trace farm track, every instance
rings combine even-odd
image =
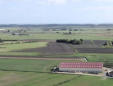
[[[80,60],[76,58],[48,58],[50,57],[45,58],[35,57],[22,57],[16,56],[18,57],[14,56],[0,56],[0,59],[25,59],[38,60]]]

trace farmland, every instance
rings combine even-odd
[[[46,31],[47,26],[43,29],[40,28],[42,27],[33,28],[32,30],[32,26],[30,29],[25,27],[26,28],[21,27],[23,28],[19,27],[17,29],[16,27],[10,28],[6,28],[6,32],[2,33],[1,31],[0,36],[3,39],[12,39],[10,40],[14,39],[18,40],[27,39],[48,39],[52,40],[61,38],[62,39],[66,39],[64,38],[71,39],[78,39],[93,40],[112,40],[113,32],[113,30],[111,29],[112,30],[107,30],[109,27],[104,28],[102,29],[99,27],[95,28],[91,28],[91,27],[87,29],[88,28],[80,27],[73,27],[73,29],[76,29],[74,30],[73,31],[72,29],[72,34],[68,35],[70,34],[66,34],[64,33],[68,33],[70,28],[66,30],[59,30],[66,27],[59,28],[61,27],[57,27],[58,29],[56,32],[54,29],[50,29],[52,28],[56,28],[56,27],[52,27],[51,25],[51,27],[50,26],[48,31],[48,29]],[[21,31],[21,33],[27,34],[29,35],[12,35],[12,33],[19,33],[21,29],[23,29],[27,32],[23,32]],[[5,29],[5,27],[0,28],[3,29]],[[10,30],[10,32],[7,32],[7,30]],[[78,31],[74,31],[76,30],[77,30]],[[111,28],[113,27],[110,27]]]
[[[107,54],[112,53],[113,53],[113,48],[77,48],[78,52],[83,53],[109,53]]]
[[[75,53],[73,49],[69,46],[67,44],[59,43],[52,42],[48,43],[49,44],[45,47],[41,48],[36,48],[23,50],[20,50],[20,52],[39,52],[46,55],[51,54],[53,55],[58,54],[71,54]]]
[[[105,40],[100,41],[102,40],[95,40],[89,41],[91,40],[84,40],[83,44],[77,45],[68,44],[64,43],[49,42],[48,42],[46,46],[44,47],[45,46],[38,48],[39,47],[35,48],[31,48],[25,49],[15,50],[15,52],[20,52],[18,53],[22,52],[29,53],[27,52],[32,53],[30,52],[35,53],[33,52],[37,53],[36,52],[40,53],[40,55],[46,55],[44,56],[50,55],[48,56],[52,55],[50,56],[55,55],[73,55],[77,53],[96,53],[103,54],[101,53],[106,54],[112,54],[113,52],[113,48],[105,48],[103,44],[107,41]]]
[[[42,73],[26,72],[28,73],[22,72],[14,72],[0,71],[0,83],[1,81],[0,85],[3,86],[38,86],[36,85],[41,86],[71,86],[69,85],[74,86],[83,86],[81,85],[88,86],[95,86],[95,82],[96,84],[96,86],[112,86],[113,82],[112,83],[112,79],[103,80],[102,78],[98,77],[88,76],[70,75],[61,75],[63,74],[59,75],[55,74]],[[90,80],[90,84],[89,82]]]
[[[32,27],[30,26],[29,28],[25,26],[24,28],[24,26],[14,27],[10,27],[4,28],[6,27],[1,27],[1,29],[5,29],[5,31],[4,32],[0,32],[0,38],[3,40],[8,40],[1,43],[0,44],[0,56],[19,56],[42,57],[75,57],[80,55],[84,55],[84,57],[87,57],[86,53],[90,53],[89,56],[91,56],[91,54],[98,54],[96,55],[103,54],[101,55],[107,54],[108,56],[112,54],[113,52],[113,47],[111,46],[104,46],[105,42],[112,41],[113,33],[112,26],[97,26],[93,27],[89,26],[70,26],[66,25],[54,26],[56,25],[51,26],[51,25],[46,26],[41,25],[43,26]],[[62,43],[58,43],[54,42],[58,39],[84,39],[83,44],[78,45],[74,45]],[[16,40],[14,43],[10,40]],[[70,32],[72,33],[69,33]]]
[[[33,48],[38,47],[36,48],[41,47],[47,46],[45,45],[48,43],[44,42],[37,42],[33,43],[20,43],[14,44],[16,43],[12,44],[14,43],[9,44],[11,43],[7,44],[4,44],[0,45],[1,46],[0,51],[0,55],[13,55],[20,56],[18,55],[22,56],[21,55],[27,56],[26,55],[30,56],[31,55],[32,56],[34,54],[34,55],[38,55],[40,53],[26,53],[20,52],[21,53],[11,52],[13,51],[22,49]]]
[[[113,48],[112,44],[110,44],[106,46],[104,45],[106,42],[110,43],[110,41],[113,41],[113,27],[93,27],[69,26],[65,26],[65,27],[61,25],[62,26],[56,26],[48,27],[50,26],[30,27],[1,27],[1,29],[7,30],[4,32],[0,32],[0,41],[1,39],[0,46],[0,86],[83,86],[81,85],[88,86],[95,86],[95,82],[97,86],[112,86],[113,82],[113,79],[109,79],[101,77],[91,76],[74,75],[58,74],[54,74],[50,72],[51,67],[58,65],[61,62],[80,62],[85,60],[76,59],[86,57],[89,63],[90,62],[94,62],[113,63]],[[83,43],[79,44],[59,43],[55,42],[59,39],[78,40],[83,39]],[[57,28],[59,29],[54,29]]]
[[[88,76],[72,75],[56,74],[52,74],[48,71],[51,71],[49,70],[51,66],[56,65],[60,62],[62,61],[56,61],[58,60],[53,61],[52,59],[52,61],[48,60],[28,60],[20,59],[22,60],[12,59],[1,59],[0,62],[0,86],[38,86],[36,85],[41,86],[71,86],[69,85],[73,86],[77,86],[75,85],[80,86],[82,85],[87,86],[95,86],[94,82],[98,86],[108,86],[106,85],[112,86],[113,82],[112,83],[112,79],[104,79],[101,77]],[[70,62],[72,62],[71,60]],[[81,82],[82,80],[82,84]],[[90,80],[90,84],[89,82]]]
[[[66,26],[67,29],[62,30],[62,28],[65,28],[65,26],[41,26],[36,28],[32,27],[27,28],[25,27],[11,27],[8,28],[2,27],[3,30],[3,28],[7,31],[3,32],[0,32],[0,38],[3,40],[9,40],[2,43],[0,43],[0,56],[14,56],[33,57],[59,57],[57,58],[61,57],[66,58],[83,56],[88,58],[90,56],[90,57],[94,57],[92,55],[104,55],[109,58],[109,54],[111,57],[113,52],[113,47],[111,46],[104,46],[105,42],[112,41],[113,31],[112,29],[107,29],[113,27],[106,27],[108,26],[102,27],[97,27],[93,28],[84,26],[85,27],[77,26]],[[74,45],[62,43],[55,43],[56,39],[83,39],[83,44],[78,45]],[[16,40],[14,43],[10,40]],[[58,28],[57,30],[55,29],[50,29],[53,28]],[[67,33],[70,31],[71,31],[71,34]],[[89,55],[88,57],[87,57],[87,53]],[[70,30],[70,27],[71,28],[73,29]],[[17,34],[22,33],[19,35]],[[15,36],[14,34],[15,32]]]

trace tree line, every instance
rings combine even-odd
[[[59,43],[65,43],[74,44],[78,45],[83,43],[83,39],[78,39],[80,40],[74,39],[71,40],[67,39],[57,39],[56,42]]]

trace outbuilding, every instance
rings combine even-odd
[[[113,77],[113,71],[109,71],[111,72],[107,72],[106,75],[106,76]]]
[[[59,66],[59,71],[62,72],[76,72],[89,73],[101,73],[102,72],[103,64],[104,63],[98,62],[62,62],[64,63],[60,63]]]

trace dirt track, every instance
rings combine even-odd
[[[39,60],[83,60],[80,58],[42,58],[36,57],[38,58],[32,57],[27,57],[29,58],[23,57],[11,57],[5,56],[7,57],[1,57],[0,55],[0,59],[26,59]]]

